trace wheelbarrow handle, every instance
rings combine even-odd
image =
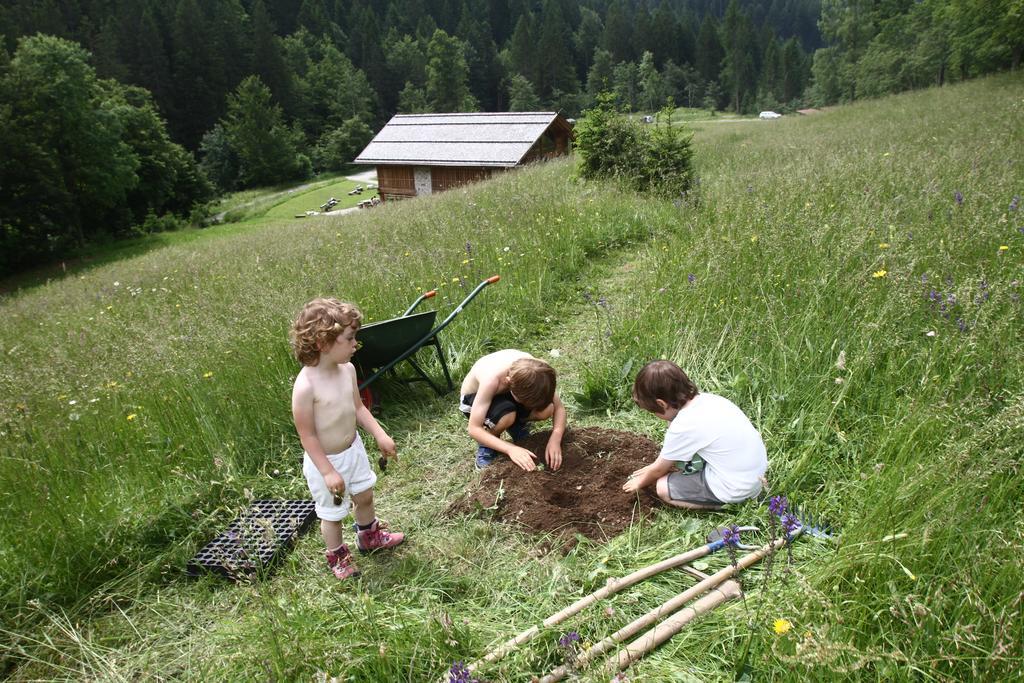
[[[433,298],[437,294],[437,290],[431,290],[426,292],[419,296],[407,310],[403,313],[401,317],[405,317],[409,315],[421,302],[427,299]]]

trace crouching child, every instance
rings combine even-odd
[[[724,397],[700,392],[683,370],[669,360],[649,362],[637,375],[633,389],[633,399],[642,408],[669,423],[659,457],[652,463],[635,471],[623,486],[623,490],[632,492],[653,485],[659,498],[670,505],[682,508],[701,510],[715,510],[728,503],[737,503],[758,495],[762,489],[762,480],[767,468],[766,448],[759,433],[740,408]],[[690,465],[696,455],[703,459],[703,467],[695,469]]]
[[[552,470],[560,469],[562,459],[561,443],[566,427],[566,411],[556,391],[556,373],[550,365],[524,352],[507,348],[484,356],[476,361],[462,383],[459,409],[469,420],[468,433],[479,444],[476,453],[476,468],[483,469],[504,454],[524,470],[531,471],[536,469],[536,453],[500,438],[506,431],[514,441],[520,441],[530,434],[529,422],[552,419],[552,431],[545,448],[545,461]]]

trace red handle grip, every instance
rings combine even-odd
[[[432,298],[432,297],[436,296],[437,292],[436,290],[431,290],[427,292],[422,296],[426,299]]]
[[[492,284],[497,282],[500,280],[500,276],[498,274],[487,279],[486,282],[490,283]]]

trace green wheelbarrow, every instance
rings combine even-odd
[[[371,410],[376,402],[375,395],[370,386],[373,382],[402,362],[406,360],[416,373],[415,377],[404,380],[409,382],[424,381],[440,396],[445,390],[431,379],[415,359],[415,354],[424,346],[434,346],[449,392],[453,385],[438,335],[464,308],[483,288],[498,281],[500,276],[495,275],[479,283],[443,321],[435,326],[437,310],[413,313],[423,301],[434,297],[437,292],[432,290],[420,295],[400,317],[368,324],[361,327],[357,333],[358,349],[352,359],[357,372],[358,386],[363,403]]]

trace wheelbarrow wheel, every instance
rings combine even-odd
[[[377,397],[371,388],[368,386],[359,390],[359,394],[362,402],[365,407],[372,412],[377,404]]]

